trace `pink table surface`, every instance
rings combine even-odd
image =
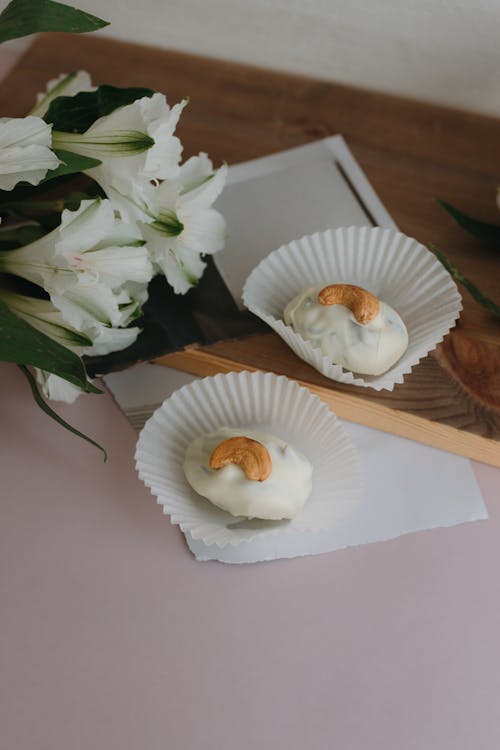
[[[1,464],[0,586],[0,747],[10,750],[250,750],[257,748],[372,750],[496,750],[500,745],[500,544],[499,471],[483,465],[476,470],[488,504],[491,520],[405,536],[396,540],[308,558],[238,567],[194,561],[177,527],[172,527],[134,472],[133,457],[136,435],[109,395],[86,397],[60,413],[110,449],[107,465],[96,450],[73,437],[44,416],[32,402],[27,385],[14,366],[0,364]]]

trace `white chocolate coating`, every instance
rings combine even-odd
[[[317,295],[327,285],[323,283],[312,287],[306,288],[289,302],[284,311],[284,320],[287,325],[291,325],[300,336],[322,351],[333,362],[352,372],[367,375],[379,375],[390,369],[404,353],[408,346],[408,333],[404,323],[396,311],[387,304],[381,301],[379,314],[367,324],[359,324],[350,309],[341,304],[323,305],[318,302]]]
[[[270,520],[293,519],[303,508],[312,490],[312,465],[305,457],[279,438],[250,430],[221,427],[217,431],[198,437],[188,446],[183,467],[186,479],[196,492],[209,500],[215,505],[237,517],[256,518]],[[266,447],[271,457],[272,469],[270,476],[264,482],[248,479],[241,468],[233,463],[215,471],[210,468],[210,457],[213,451],[220,443],[229,438],[242,435],[258,441]]]

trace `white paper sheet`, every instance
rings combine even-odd
[[[333,136],[310,144],[230,167],[226,189],[217,201],[217,209],[223,213],[227,222],[227,238],[225,248],[214,256],[215,264],[237,303],[241,305],[241,294],[245,280],[256,265],[272,251],[292,240],[314,232],[340,226],[370,226],[374,224],[395,229],[395,225],[357,164],[341,136]]]
[[[228,187],[216,203],[228,221],[228,240],[226,249],[214,256],[220,272],[238,303],[246,276],[262,258],[282,244],[308,233],[337,226],[377,224],[383,227],[396,227],[341,137],[334,136],[308,145],[231,167],[229,171]],[[468,460],[418,443],[349,423],[344,423],[359,451],[365,477],[364,499],[357,511],[331,531],[265,541],[220,549],[187,538],[188,545],[199,559],[214,559],[236,563],[320,553],[345,547],[393,538],[409,532],[452,525],[487,518],[487,512]],[[139,430],[150,415],[172,391],[195,379],[190,375],[155,365],[140,365],[125,371],[107,376],[105,381],[134,427]]]
[[[469,461],[456,455],[362,426],[343,421],[347,431],[360,453],[365,489],[363,500],[356,510],[333,529],[315,534],[297,535],[247,544],[243,543],[232,549],[206,545],[187,537],[187,544],[199,560],[214,559],[230,563],[241,563],[327,552],[346,547],[395,538],[406,533],[438,527],[444,527],[487,518],[487,511]],[[128,370],[106,376],[105,381],[123,410],[138,429],[163,400],[179,387],[194,380],[196,376],[155,365],[139,365]]]

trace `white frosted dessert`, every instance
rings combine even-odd
[[[287,325],[291,325],[298,334],[317,348],[334,363],[353,372],[366,375],[380,375],[390,369],[400,358],[408,348],[408,334],[405,324],[395,310],[363,288],[347,284],[334,284],[327,286],[320,284],[305,289],[290,301],[284,311],[284,320]]]
[[[196,438],[188,447],[183,466],[186,479],[194,490],[220,508],[237,517],[256,518],[271,520],[293,519],[303,508],[311,492],[312,486],[312,465],[304,456],[284,441],[274,436],[253,431],[222,427],[216,431]]]

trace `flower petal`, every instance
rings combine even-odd
[[[81,92],[89,91],[94,91],[95,87],[92,84],[90,76],[86,71],[75,71],[68,74],[62,74],[58,77],[48,81],[45,92],[37,93],[37,103],[33,109],[31,114],[43,117],[46,113],[52,101],[59,96],[73,96]]]
[[[121,247],[107,247],[103,249],[76,255],[73,262],[79,261],[82,269],[113,289],[128,281],[132,281],[145,284],[151,280],[153,273],[153,268],[149,258],[147,248],[143,246],[135,247],[119,246]]]
[[[0,190],[11,190],[21,181],[34,185],[38,185],[45,177],[48,171],[56,168],[60,162],[56,155],[49,149],[43,146],[35,145],[31,145],[24,147],[16,146],[0,149]]]
[[[56,243],[56,252],[61,255],[67,257],[90,249],[102,241],[104,237],[112,232],[115,220],[113,208],[108,200],[83,200],[76,211],[64,210],[61,217],[61,222],[59,230],[59,238]]]
[[[93,331],[94,336],[93,345],[84,352],[88,356],[101,356],[116,351],[120,351],[132,345],[141,331],[139,327],[127,328],[113,328],[101,326]]]
[[[130,316],[129,308],[125,312],[121,309],[122,305],[128,308],[132,301],[127,293],[116,293],[102,283],[83,283],[77,284],[61,293],[51,292],[51,301],[62,313],[64,318],[77,330],[84,330],[96,322],[109,326],[115,326],[126,325]]]
[[[117,175],[110,172],[100,166],[86,172],[88,176],[95,180],[105,192],[115,211],[119,212],[122,218],[128,222],[144,221],[146,222],[153,221],[154,217],[150,216],[148,207],[150,203],[149,194],[152,187],[149,181],[142,178],[135,178],[131,181],[127,178],[119,179]],[[115,183],[112,185],[108,180],[110,174]]]
[[[39,117],[29,116],[25,118],[0,118],[0,189],[11,190],[18,182],[23,181],[36,185],[45,177],[48,171],[57,167],[60,162],[56,155],[50,150],[52,126],[46,123]]]
[[[183,206],[189,206],[189,210],[198,210],[210,207],[223,190],[227,176],[227,165],[223,165],[211,177],[192,189],[184,190],[181,196],[181,201]]]
[[[184,226],[184,230],[178,238],[179,242],[199,253],[206,254],[212,254],[220,250],[224,247],[226,234],[226,224],[222,215],[213,209],[207,209],[192,213],[185,210],[179,211],[179,218]]]
[[[167,180],[151,188],[147,195],[148,203],[150,212],[157,221],[161,213],[167,209],[175,212],[178,198],[181,190],[181,186],[177,180]]]
[[[179,181],[183,186],[186,192],[196,187],[203,182],[209,177],[211,177],[214,171],[212,162],[205,152],[200,152],[199,154],[191,157],[181,165],[179,176]]]
[[[181,248],[181,256],[177,254],[176,249],[179,245],[177,238],[167,237],[152,226],[142,224],[141,228],[144,236],[147,240],[151,255],[154,261],[176,293],[185,294],[197,281],[203,272],[205,265],[201,259],[186,248]]]
[[[79,396],[84,392],[73,384],[54,374],[46,372],[40,369],[36,369],[37,378],[46,397],[50,400],[64,402],[69,404],[74,403]]]
[[[51,144],[52,135],[51,137],[52,125],[45,123],[41,118],[30,115],[24,118],[0,118],[0,148],[4,148],[12,146],[18,146],[39,145],[49,147]]]
[[[181,246],[176,249],[176,254],[178,262],[184,273],[187,280],[191,282],[191,285],[195,285],[201,277],[206,266],[206,263],[201,258],[200,254],[188,247]]]

